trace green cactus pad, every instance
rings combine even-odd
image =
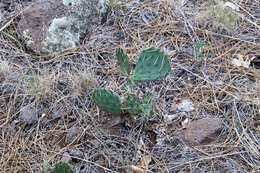
[[[56,162],[55,167],[53,172],[56,173],[74,173],[74,172],[70,166],[68,164],[60,162],[61,163],[57,163]]]
[[[147,116],[152,116],[154,112],[155,105],[155,101],[154,101],[152,93],[148,92],[144,95],[143,102],[142,106],[141,104],[141,109],[143,113]]]
[[[127,55],[123,50],[122,48],[117,48],[116,53],[117,59],[121,69],[122,73],[126,76],[128,76],[130,74],[131,68],[130,64],[129,63],[129,59]]]
[[[94,101],[100,108],[106,112],[114,114],[120,114],[121,112],[120,100],[118,96],[111,91],[110,90],[102,89],[98,89],[100,90],[95,90],[93,96]]]
[[[141,110],[140,106],[140,102],[138,98],[133,94],[128,94],[123,105],[124,105],[124,108],[128,111],[126,112],[130,112],[128,113],[132,115],[137,115],[139,114]]]
[[[151,48],[144,50],[139,54],[139,59],[136,65],[135,72],[134,70],[133,80],[138,81],[155,80],[161,77],[164,77],[171,69],[170,63],[167,55],[164,55],[164,53],[158,49],[151,47]]]

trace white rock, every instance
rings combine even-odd
[[[224,7],[229,7],[234,10],[236,11],[240,11],[239,7],[233,3],[229,2],[225,2]]]
[[[179,111],[186,112],[191,112],[195,110],[195,109],[194,105],[192,101],[188,99],[186,99],[182,100],[177,106],[177,110]]]

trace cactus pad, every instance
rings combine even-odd
[[[117,59],[121,69],[122,73],[126,76],[128,76],[129,75],[131,70],[131,66],[130,66],[127,54],[124,52],[122,48],[117,48],[116,53]]]
[[[74,173],[74,172],[68,164],[60,162],[61,163],[57,163],[56,162],[55,167],[53,172],[56,173]]]
[[[128,112],[130,113],[128,114],[134,115],[138,115],[138,114],[141,110],[140,106],[140,102],[138,98],[133,94],[128,94],[126,98],[124,103],[124,107],[127,111]]]
[[[121,112],[121,107],[119,97],[111,91],[109,90],[104,89],[100,89],[95,91],[94,92],[93,97],[94,101],[100,108],[106,112],[108,112],[114,114],[120,114]]]
[[[147,116],[152,116],[154,112],[155,105],[155,101],[154,101],[152,93],[148,92],[144,95],[143,102],[142,106],[141,104],[141,109],[143,113]]]
[[[164,53],[158,49],[151,47],[151,48],[144,50],[139,54],[139,59],[136,65],[135,72],[134,70],[133,80],[138,81],[155,80],[161,77],[164,77],[171,69],[170,63],[167,55],[164,55]]]

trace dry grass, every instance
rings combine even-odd
[[[126,165],[136,165],[142,156],[150,153],[153,159],[149,166],[149,172],[260,172],[260,106],[259,65],[257,61],[260,57],[260,18],[254,17],[256,10],[260,8],[259,0],[233,0],[240,8],[239,14],[240,18],[235,27],[228,29],[211,21],[206,22],[198,20],[199,7],[204,7],[204,1],[185,1],[150,0],[142,1],[128,0],[125,10],[113,12],[109,17],[108,22],[99,28],[76,49],[67,51],[54,57],[36,55],[26,51],[16,34],[15,27],[20,13],[23,9],[21,1],[15,0],[11,9],[1,15],[9,16],[1,23],[0,48],[0,120],[0,172],[42,172],[47,165],[51,168],[67,154],[72,158],[70,162],[76,172],[124,172]],[[116,62],[115,49],[122,46],[129,55],[131,63],[135,63],[140,51],[151,46],[155,46],[165,51],[170,57],[172,70],[166,78],[152,82],[138,83],[136,89],[136,93],[140,98],[148,90],[153,93],[156,101],[156,108],[155,115],[151,118],[141,116],[136,118],[125,118],[123,122],[119,127],[120,135],[108,135],[102,127],[107,124],[106,120],[107,116],[95,106],[91,97],[94,88],[109,88],[119,93],[120,97],[124,97],[124,79]],[[184,118],[199,119],[205,117],[217,117],[222,119],[224,127],[217,141],[208,145],[189,148],[173,136]],[[181,115],[171,123],[163,121],[164,115],[169,114],[176,103],[185,98],[192,100],[196,107],[194,112]],[[32,105],[36,108],[39,119],[36,123],[28,124],[19,120],[21,109],[27,105]],[[238,54],[255,56],[256,60],[250,68],[234,67],[231,60]],[[208,46],[201,49],[196,45],[200,41],[206,42]],[[202,56],[196,56],[199,49]],[[172,130],[170,125],[177,127]],[[78,154],[73,153],[73,148]]]

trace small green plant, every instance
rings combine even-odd
[[[216,1],[217,3],[216,5],[212,6],[210,11],[210,15],[217,20],[217,22],[221,23],[225,26],[229,28],[235,25],[238,17],[229,6],[228,8],[223,1]]]
[[[109,0],[108,2],[108,6],[111,11],[113,11],[124,10],[126,7],[126,0]]]
[[[197,57],[201,57],[203,53],[203,50],[208,47],[208,43],[202,40],[199,40],[196,44],[196,55]]]
[[[55,166],[53,173],[74,173],[74,172],[70,166],[68,164],[60,162],[61,163],[56,163]]]
[[[241,10],[240,9],[236,4],[231,1],[217,0],[207,0],[202,3],[200,3],[196,4],[194,15],[194,20],[198,23],[203,27],[207,27],[207,30],[211,28],[215,30],[216,29],[223,29],[232,32],[237,25],[240,14],[237,12]]]
[[[233,9],[223,1],[219,0],[212,0],[210,5],[208,7],[207,14],[214,22],[218,23],[227,28],[230,29],[234,26],[236,25],[238,19],[238,15],[234,12],[234,9]]]
[[[138,115],[141,111],[147,116],[153,116],[153,111],[155,107],[155,102],[154,102],[152,93],[146,93],[143,98],[142,103],[136,95],[132,94],[133,87],[135,82],[142,81],[148,81],[155,80],[159,78],[164,77],[171,69],[170,63],[168,59],[168,56],[158,49],[153,47],[144,50],[139,54],[139,58],[135,69],[132,77],[130,77],[131,73],[131,66],[129,62],[129,59],[126,53],[120,48],[117,49],[116,52],[117,59],[121,70],[124,76],[128,79],[126,83],[130,92],[126,93],[126,99],[121,103],[119,98],[116,94],[109,90],[101,89],[94,91],[93,98],[94,102],[103,110],[110,113],[115,114],[121,114],[128,113],[132,115]]]

